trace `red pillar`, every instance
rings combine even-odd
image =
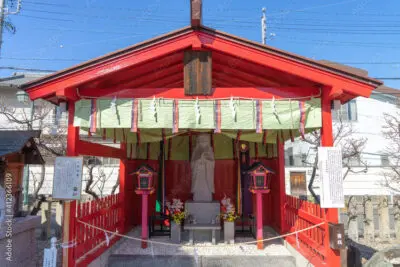
[[[129,204],[128,199],[129,189],[127,184],[127,180],[126,159],[120,159],[119,172],[119,189],[121,208],[121,217],[123,222],[122,229],[123,227],[122,232],[125,232],[124,233],[128,231],[130,226],[128,216],[129,212],[128,207],[129,209]],[[121,145],[120,150],[124,151],[124,155],[127,155],[127,147],[126,143],[121,143]]]
[[[282,142],[278,139],[277,143],[278,149],[277,170],[277,174],[279,181],[278,180],[279,186],[279,200],[278,204],[280,212],[279,221],[278,221],[281,233],[286,233],[284,232],[288,231],[285,221],[285,198],[286,194],[285,187],[285,170],[284,147],[284,143]]]
[[[63,206],[63,243],[70,243],[74,242],[75,238],[76,211],[77,205],[77,201],[64,201]],[[68,119],[67,142],[67,156],[78,156],[76,147],[79,140],[79,127],[74,127],[73,124],[75,109],[75,103],[72,101],[68,101]],[[71,266],[75,266],[74,247],[69,248],[64,248],[62,252],[63,254],[63,266],[67,267]]]
[[[321,141],[321,146],[327,147],[331,147],[334,145],[332,124],[331,107],[331,100],[329,97],[332,88],[325,88],[322,91],[322,118]],[[341,263],[340,258],[340,251],[331,249],[329,242],[329,226],[326,222],[325,227],[325,233],[324,243],[326,254],[326,261],[328,266],[340,266]],[[338,209],[334,208],[324,208],[327,222],[334,223],[338,223]]]
[[[147,240],[148,236],[148,194],[142,194],[142,235],[142,240]],[[142,245],[140,246],[144,249],[145,248],[147,248],[147,243],[146,241],[142,241]]]
[[[262,202],[262,193],[260,192],[256,192],[257,218],[256,216],[257,234],[256,233],[257,240],[257,247],[258,249],[262,249],[264,248],[263,243],[263,221]]]

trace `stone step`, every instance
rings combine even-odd
[[[148,255],[110,255],[108,262],[108,267],[129,267],[127,266],[144,267],[198,267],[224,267],[255,266],[260,267],[269,266],[296,267],[295,257],[289,256],[243,256],[198,256],[197,259],[191,255],[158,255],[154,256]]]

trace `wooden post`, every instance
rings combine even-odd
[[[197,27],[201,26],[202,22],[202,0],[192,0],[190,1],[191,11],[191,26],[193,27]]]
[[[257,210],[257,216],[256,220],[257,228],[257,236],[256,234],[257,240],[257,248],[261,250],[264,248],[263,243],[263,221],[262,202],[262,194],[259,190],[257,193],[256,191]]]
[[[147,240],[148,236],[148,194],[142,194],[142,238],[143,240]],[[142,241],[141,247],[144,249],[147,248],[147,243],[146,241]]]
[[[329,96],[331,94],[332,88],[325,87],[322,91],[322,97],[321,102],[322,108],[322,117],[321,140],[321,146],[330,147],[334,146],[332,125],[331,104],[331,100]],[[325,229],[324,245],[325,249],[326,259],[327,266],[340,266],[341,261],[340,252],[339,250],[334,250],[330,248],[329,235],[329,227],[328,223],[338,223],[338,209],[334,208],[325,208],[324,211],[326,220]]]
[[[285,215],[285,207],[284,209],[286,192],[285,189],[285,167],[284,152],[285,154],[284,147],[284,143],[279,140],[279,138],[278,137],[277,143],[278,149],[277,170],[277,174],[279,181],[278,180],[279,186],[279,201],[278,205],[280,210],[280,219],[279,224],[281,233],[286,233],[287,230],[288,232],[288,228],[286,224]]]
[[[127,183],[126,178],[127,180],[126,165],[126,160],[124,159],[120,159],[119,181],[119,191],[122,208],[121,207],[122,214],[121,214],[123,222],[122,227],[123,227],[122,232],[124,232],[128,231],[129,227],[129,222],[128,217],[129,209],[128,211],[129,206],[128,199],[128,195],[127,191],[128,191]],[[125,151],[124,152],[124,155],[127,155],[127,147],[126,143],[121,143],[121,150]]]
[[[77,201],[65,201],[63,209],[64,210],[63,221],[63,243],[69,244],[75,242],[75,233],[76,213],[76,209]],[[79,140],[79,127],[74,127],[73,124],[75,109],[75,103],[72,101],[68,101],[68,122],[67,145],[67,156],[77,156],[77,144]],[[69,248],[65,248],[62,252],[63,264],[64,267],[71,267],[75,266],[74,247]]]

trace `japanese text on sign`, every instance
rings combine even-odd
[[[318,147],[318,160],[321,182],[321,208],[343,208],[344,206],[343,178],[342,171],[342,154],[340,148],[334,147]]]
[[[53,193],[52,197],[55,199],[63,199],[67,200],[80,199],[81,193],[82,176],[83,162],[83,157],[57,157],[55,161],[54,173],[53,188]]]

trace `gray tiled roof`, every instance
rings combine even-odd
[[[46,73],[42,73],[22,72],[17,72],[12,75],[8,77],[0,78],[0,87],[18,87],[23,84],[40,78],[46,75]]]
[[[40,131],[0,131],[0,156],[3,156],[20,151],[24,148],[25,144],[32,138],[36,138],[40,136]]]

